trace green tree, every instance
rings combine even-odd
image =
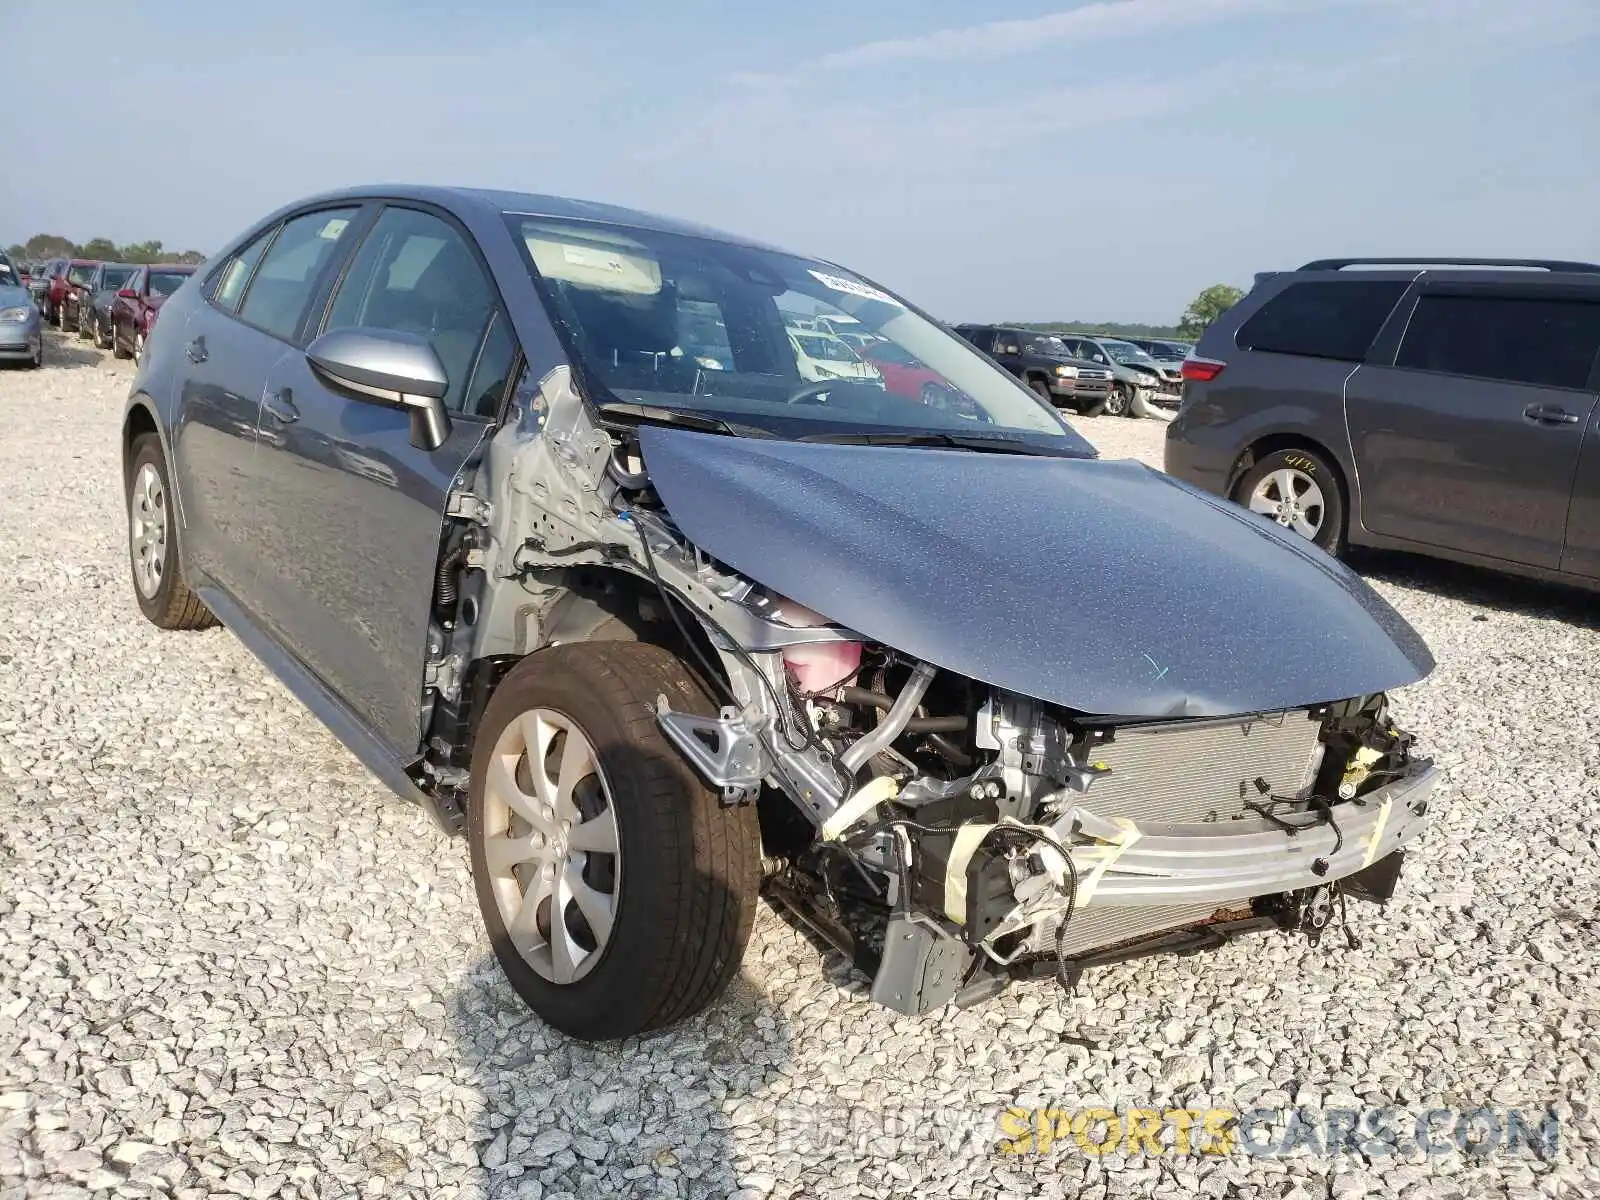
[[[70,240],[59,235],[35,234],[25,245],[25,252],[27,257],[38,259],[73,256],[76,252],[76,245]]]
[[[113,261],[117,259],[118,251],[117,245],[108,238],[96,237],[81,246],[79,252],[82,257],[103,261]]]
[[[13,259],[27,258],[27,252],[24,244],[13,244],[6,249],[7,256]]]
[[[1179,328],[1186,336],[1196,336],[1244,297],[1244,292],[1238,288],[1225,284],[1216,284],[1203,290],[1188,307],[1180,319]]]
[[[195,250],[186,250],[175,256],[174,261],[181,264],[198,265],[204,262],[207,256],[202,252]]]
[[[123,247],[121,253],[123,261],[143,264],[161,261],[163,257],[162,243],[158,240],[151,240],[146,242],[131,244]]]

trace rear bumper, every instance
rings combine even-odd
[[[1138,827],[1137,838],[1122,834],[1125,847],[1116,852],[1078,907],[1112,906],[1129,907],[1227,904],[1338,882],[1410,845],[1421,834],[1437,774],[1430,761],[1418,760],[1408,775],[1357,799],[1333,806],[1331,824],[1303,814],[1290,819],[1308,826],[1291,833],[1259,818],[1212,823],[1160,824]],[[1087,832],[1115,840],[1119,828],[1092,814],[1092,791],[1078,811]],[[1082,868],[1085,879],[1096,866],[1086,861]]]
[[[1166,473],[1216,495],[1226,496],[1234,458],[1230,449],[1207,446],[1192,440],[1188,426],[1188,411],[1181,411],[1168,428],[1164,446],[1164,469]]]

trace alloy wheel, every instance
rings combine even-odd
[[[1108,416],[1123,416],[1129,411],[1129,399],[1125,385],[1119,383],[1114,385],[1107,399],[1103,413]]]
[[[1263,477],[1253,489],[1248,504],[1251,510],[1268,516],[1305,537],[1314,540],[1321,530],[1326,514],[1325,498],[1318,482],[1303,471],[1284,466]]]
[[[620,838],[610,789],[590,740],[574,720],[554,710],[541,708],[526,712],[506,726],[494,748],[484,788],[484,855],[499,914],[518,953],[539,976],[555,984],[570,984],[586,976],[602,959],[611,937],[621,882]]]
[[[160,588],[166,570],[168,521],[164,487],[159,473],[152,463],[147,462],[140,467],[130,494],[129,531],[130,548],[136,585],[146,599],[154,598]]]

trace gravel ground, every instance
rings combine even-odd
[[[1441,664],[1430,680],[1396,697],[1398,714],[1443,766],[1435,822],[1388,911],[1353,910],[1365,950],[1264,936],[1198,958],[1149,960],[1093,972],[1072,1000],[1048,983],[1019,987],[984,1008],[907,1021],[869,1004],[848,969],[763,909],[740,982],[710,1014],[662,1036],[599,1048],[569,1042],[524,1013],[487,958],[462,847],[382,790],[225,631],[161,635],[139,617],[126,575],[116,434],[130,369],[58,341],[46,370],[0,373],[0,544],[12,573],[0,613],[0,1195],[598,1196],[1571,1196],[1600,1194],[1595,1112],[1600,896],[1595,870],[1600,756],[1593,733],[1600,640],[1592,599],[1408,560],[1360,564],[1431,643]],[[1555,1108],[1559,1147],[1546,1155],[1378,1154],[1087,1156],[1072,1143],[1000,1153],[1002,1109],[1098,1105],[1164,1108]],[[1159,462],[1161,424],[1100,418],[1081,425],[1108,452]]]

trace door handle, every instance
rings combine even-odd
[[[190,362],[198,364],[206,361],[208,354],[206,350],[204,336],[194,338],[186,347],[185,353]]]
[[[1578,424],[1581,419],[1579,415],[1570,412],[1558,406],[1544,405],[1530,405],[1523,410],[1524,417],[1541,424],[1558,425]]]
[[[291,389],[285,388],[280,391],[267,393],[262,401],[263,410],[281,424],[290,424],[298,420],[300,414],[292,399]]]

